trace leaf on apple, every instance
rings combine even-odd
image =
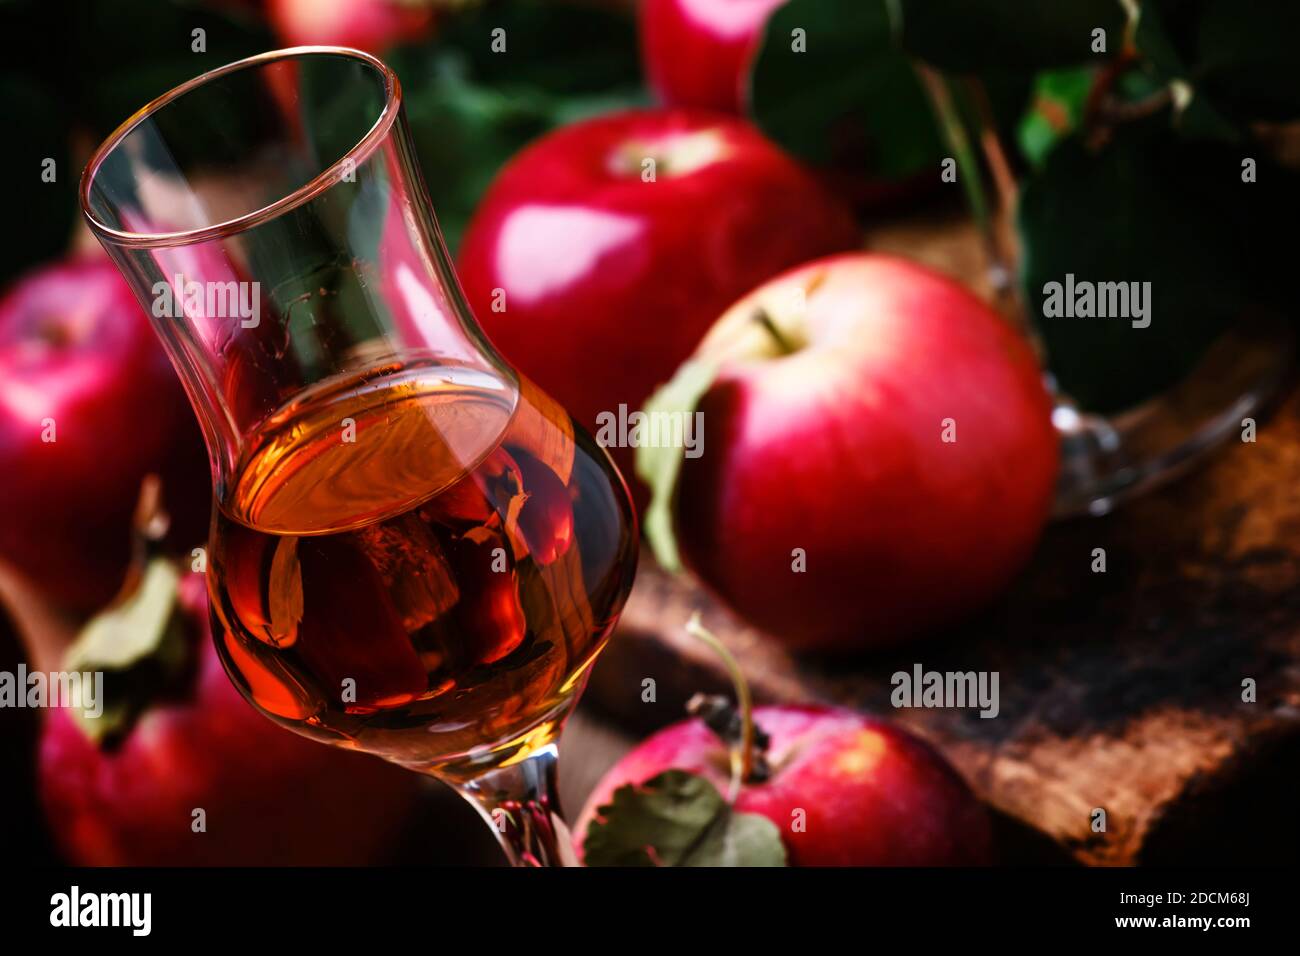
[[[639,785],[626,785],[615,790],[610,804],[600,806],[583,842],[586,866],[671,866],[694,867],[721,866],[786,866],[787,856],[776,824],[761,815],[735,812],[711,782],[693,773],[671,768]]]
[[[646,537],[660,565],[671,573],[680,570],[682,565],[672,526],[672,502],[684,455],[681,447],[652,447],[642,444],[635,449],[635,472],[651,490],[651,500],[645,514],[644,527]],[[665,413],[675,416],[694,414],[700,400],[715,380],[719,366],[714,360],[688,359],[677,371],[671,380],[659,388],[647,401],[642,410],[647,417]]]
[[[63,666],[67,672],[104,673],[102,715],[92,718],[79,709],[70,711],[88,737],[97,742],[107,743],[125,731],[150,700],[144,688],[157,689],[185,671],[188,653],[183,614],[178,601],[179,572],[173,562],[158,556],[147,563],[133,591],[116,604],[91,619],[66,654]]]

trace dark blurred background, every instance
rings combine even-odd
[[[480,5],[432,3],[414,8],[428,11],[428,17],[407,28],[321,28],[335,39],[318,41],[305,27],[275,29],[270,21],[279,9],[311,11],[313,4],[225,0],[70,0],[58,4],[10,0],[0,4],[0,32],[7,48],[0,70],[0,98],[10,129],[22,137],[21,159],[52,157],[58,165],[55,182],[12,191],[10,213],[25,229],[5,235],[0,284],[66,250],[77,220],[75,193],[79,174],[92,148],[142,105],[176,85],[214,67],[258,52],[303,42],[333,42],[382,52],[402,77],[407,110],[441,226],[453,251],[477,200],[502,164],[521,146],[556,125],[622,106],[650,102],[641,80],[634,20],[617,0],[509,2]],[[498,25],[520,42],[510,57],[494,56],[481,40]],[[204,30],[205,52],[194,52],[194,30]],[[324,3],[321,8],[373,5]]]

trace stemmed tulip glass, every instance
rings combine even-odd
[[[83,215],[146,308],[182,379],[206,438],[215,492],[207,576],[215,639],[230,677],[249,701],[274,722],[326,743],[371,753],[451,783],[479,809],[515,864],[553,865],[573,859],[554,791],[556,739],[627,597],[635,570],[637,533],[627,489],[607,455],[559,406],[505,363],[478,329],[458,285],[413,153],[396,75],[378,59],[352,49],[313,47],[270,52],[218,68],[167,93],[132,116],[95,152],[81,180]]]

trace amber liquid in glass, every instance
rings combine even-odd
[[[634,571],[636,529],[620,479],[605,454],[557,405],[526,381],[507,382],[493,373],[428,363],[387,366],[315,386],[260,425],[219,500],[211,548],[210,582],[216,644],[233,679],[270,718],[321,740],[366,750],[419,769],[467,775],[549,742],[612,627],[630,588]]]

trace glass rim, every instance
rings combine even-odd
[[[232,235],[274,218],[313,199],[339,181],[349,160],[354,168],[370,156],[391,129],[398,115],[401,101],[401,87],[396,73],[380,59],[364,51],[343,46],[309,45],[272,50],[241,59],[207,71],[169,90],[143,106],[114,130],[93,152],[81,176],[78,191],[80,211],[93,232],[101,239],[123,247],[169,247],[189,244]],[[157,233],[136,232],[114,228],[100,220],[93,212],[90,203],[90,189],[103,162],[133,130],[164,107],[197,88],[226,75],[246,68],[315,55],[340,56],[364,63],[377,71],[384,81],[385,103],[373,125],[350,149],[306,183],[270,203],[231,219],[189,230]]]

